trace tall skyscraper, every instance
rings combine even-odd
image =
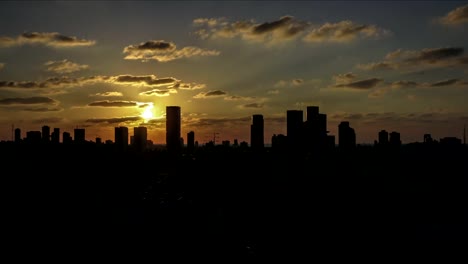
[[[195,135],[194,131],[191,131],[187,133],[187,149],[190,153],[191,152],[194,150],[195,144]]]
[[[15,135],[14,136],[15,142],[21,142],[21,130],[20,128],[16,128],[14,132]]]
[[[75,128],[74,131],[74,142],[77,143],[84,143],[85,141],[85,129],[83,128]]]
[[[338,129],[338,134],[339,132],[338,138],[338,143],[340,148],[344,149],[348,149],[353,148],[356,146],[356,135],[354,129],[350,127],[350,125],[348,121],[343,121],[339,124]]]
[[[288,146],[291,148],[295,149],[300,148],[303,143],[303,111],[301,110],[287,110],[287,135]]]
[[[124,149],[128,147],[128,141],[129,137],[128,132],[128,128],[126,127],[115,127],[114,139],[114,143],[117,149]]]
[[[60,128],[54,128],[52,133],[51,136],[51,142],[55,144],[58,144],[60,141]]]
[[[255,114],[252,116],[251,133],[251,147],[254,149],[260,149],[264,148],[264,122],[263,115],[259,114]]]
[[[385,130],[381,130],[378,134],[379,141],[379,145],[387,145],[389,142],[389,135],[387,131]]]
[[[181,108],[178,106],[167,106],[166,109],[166,147],[169,152],[179,152],[181,148],[180,140],[181,134]]]
[[[394,131],[390,133],[390,136],[389,143],[394,146],[400,146],[401,144],[400,133]]]
[[[134,127],[134,140],[133,144],[136,150],[139,151],[143,151],[146,149],[147,141],[147,128],[145,127]]]
[[[45,126],[42,127],[42,141],[45,142],[49,142],[50,140],[50,127],[45,125]]]

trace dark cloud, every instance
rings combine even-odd
[[[333,76],[333,78],[337,84],[346,83],[348,83],[357,78],[358,77],[354,74],[350,72],[349,73],[341,74],[340,74]]]
[[[0,99],[0,105],[4,105],[27,104],[55,104],[58,102],[48,97],[26,97],[24,98],[8,98]]]
[[[205,84],[191,83],[178,83],[174,85],[174,88],[176,88],[184,90],[193,90],[202,89],[206,87],[206,85]]]
[[[165,86],[174,85],[180,82],[180,80],[178,80],[172,77],[158,78],[154,75],[143,75],[139,76],[129,75],[120,75],[113,78],[113,82],[115,83],[126,84],[141,85],[150,86]]]
[[[396,89],[400,89],[413,88],[418,87],[420,84],[416,82],[412,81],[403,80],[401,81],[396,81],[392,83],[391,82],[391,87]]]
[[[22,111],[40,112],[54,112],[60,111],[64,110],[61,108],[53,108],[41,107],[39,108],[23,108]]]
[[[366,64],[358,64],[357,67],[363,70],[389,70],[393,69],[412,70],[416,70],[420,71],[426,68],[434,68],[460,66],[464,66],[468,64],[468,57],[462,56],[464,52],[464,49],[460,47],[445,47],[443,48],[428,48],[420,50],[405,50],[399,49],[389,53],[385,56],[385,60],[380,62],[374,62]]]
[[[90,68],[89,67],[88,65],[82,65],[63,59],[65,60],[57,61],[49,61],[43,64],[46,66],[46,70],[52,72],[58,73],[59,74],[70,73],[86,69]]]
[[[91,123],[106,123],[113,124],[117,123],[134,122],[138,121],[143,120],[143,118],[139,116],[128,116],[130,117],[126,117],[108,118],[102,118],[88,119],[84,122]]]
[[[137,102],[131,101],[110,101],[106,100],[104,101],[96,101],[88,104],[88,106],[111,107],[133,107],[137,106]]]
[[[49,78],[43,81],[0,81],[0,88],[27,89],[32,89],[55,88],[64,88],[76,86],[80,86],[88,84],[101,83],[111,83],[112,81],[111,77],[101,76],[94,76],[78,78],[73,78],[62,76],[64,77],[55,77]]]
[[[47,118],[36,119],[31,122],[33,123],[36,124],[43,124],[58,123],[63,121],[64,119],[65,118],[55,117],[49,117]]]
[[[242,108],[263,108],[264,106],[264,104],[258,103],[250,103],[252,104],[248,104],[242,105]]]
[[[326,23],[312,30],[304,36],[304,41],[309,42],[348,42],[360,37],[364,38],[384,36],[389,34],[389,31],[380,28],[374,25],[370,25],[358,24],[354,22],[350,21],[343,21],[336,23]]]
[[[443,17],[438,20],[443,24],[450,25],[456,25],[466,23],[468,23],[468,5],[464,5],[466,6],[461,6],[451,11]]]
[[[177,49],[176,45],[172,42],[168,42],[163,40],[149,40],[151,41],[143,42],[137,45],[130,45],[124,48],[123,52],[126,56],[125,55],[124,59],[129,60],[139,60],[146,61],[153,60],[161,62],[166,62],[174,60],[183,58],[187,58],[195,56],[216,56],[220,54],[220,52],[215,50],[207,50],[192,46],[185,47],[181,49]]]
[[[219,90],[212,90],[214,91],[203,92],[196,95],[192,98],[210,98],[223,96],[227,94],[226,92]]]
[[[450,80],[446,80],[437,82],[431,84],[430,86],[436,87],[441,86],[447,86],[457,84],[461,82],[460,80],[456,79],[448,79]]]
[[[226,96],[225,95],[224,100],[232,101],[247,100],[252,100],[256,98],[256,97],[240,96],[234,95],[230,95],[232,96]]]
[[[390,34],[389,31],[380,28],[374,25],[366,25],[360,24],[350,21],[343,21],[335,23],[327,23],[320,25],[314,25],[311,22],[298,20],[291,16],[284,16],[276,20],[269,22],[257,23],[253,20],[248,20],[229,22],[225,19],[207,18],[198,18],[193,21],[195,26],[199,28],[194,34],[203,39],[212,38],[230,38],[239,37],[244,40],[271,43],[279,42],[289,40],[294,37],[302,35],[302,40],[306,42],[347,42],[357,38],[376,37]]]
[[[56,48],[65,47],[91,46],[97,43],[92,40],[80,39],[74,36],[68,36],[60,34],[56,32],[27,32],[13,38],[12,37],[0,36],[0,47],[7,47],[23,45],[28,44],[39,44]]]
[[[342,88],[351,88],[361,90],[367,90],[373,88],[383,81],[382,79],[374,78],[369,78],[371,79],[367,79],[353,82],[343,84],[339,84],[335,85],[335,87]]]

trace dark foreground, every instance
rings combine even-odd
[[[40,146],[16,148],[9,146],[1,149],[2,154],[3,236],[11,247],[69,249],[87,249],[116,243],[121,246],[144,245],[151,254],[181,256],[215,257],[220,260],[270,257],[311,252],[317,245],[352,244],[362,240],[371,243],[399,243],[403,241],[444,240],[466,240],[468,216],[467,196],[468,184],[468,153],[466,148],[426,148],[422,146],[409,146],[398,149],[384,151],[372,148],[362,148],[347,152],[337,150],[316,157],[270,152],[260,154],[245,150],[215,149],[200,150],[193,155],[171,157],[160,151],[142,153],[132,152],[116,152],[94,146],[81,146],[45,148]]]

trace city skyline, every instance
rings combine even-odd
[[[287,110],[301,110],[305,121],[307,106],[317,106],[326,116],[326,129],[338,139],[338,125],[347,121],[355,131],[357,144],[372,144],[382,130],[400,133],[402,143],[422,142],[425,133],[437,140],[446,137],[462,138],[468,118],[468,67],[465,43],[468,43],[468,1],[411,2],[357,1],[332,2],[312,1],[230,1],[226,2],[204,1],[148,1],[88,2],[50,1],[32,2],[0,2],[0,23],[7,25],[0,30],[0,140],[13,140],[13,128],[20,128],[24,136],[27,131],[40,131],[44,125],[61,129],[56,133],[71,132],[78,128],[86,128],[86,140],[114,139],[115,127],[146,127],[147,139],[157,144],[166,144],[166,106],[180,106],[180,136],[187,142],[187,134],[193,130],[199,143],[209,142],[215,132],[219,142],[236,139],[250,143],[252,116],[263,116],[264,144],[270,144],[273,135],[287,134]]]

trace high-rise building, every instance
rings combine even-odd
[[[26,141],[29,143],[40,143],[41,141],[41,131],[27,131],[26,136]]]
[[[378,140],[379,145],[387,145],[389,142],[389,135],[387,131],[386,130],[382,130],[378,133],[378,137],[379,141]]]
[[[45,125],[45,126],[42,127],[42,141],[45,142],[50,142],[50,127]]]
[[[350,125],[348,121],[343,121],[339,124],[338,129],[338,143],[339,147],[343,149],[347,149],[354,148],[356,145],[356,135],[354,129],[350,127]]]
[[[114,143],[117,149],[124,149],[128,147],[128,138],[129,140],[128,133],[128,128],[126,127],[115,127],[114,139]]]
[[[181,132],[181,108],[178,106],[167,106],[166,109],[166,147],[169,152],[179,152],[181,148],[180,142]]]
[[[60,128],[54,128],[52,133],[51,136],[51,142],[55,144],[58,144],[60,141]]]
[[[264,122],[263,115],[259,114],[255,114],[252,116],[251,133],[251,148],[256,149],[260,149],[264,148]]]
[[[190,153],[191,152],[194,150],[195,144],[195,135],[194,131],[191,131],[187,133],[187,149]]]
[[[85,129],[83,128],[75,128],[74,131],[74,142],[77,143],[84,143],[85,141]]]
[[[389,143],[394,146],[400,146],[401,144],[400,133],[394,131],[390,133],[390,136]]]
[[[16,128],[14,132],[14,137],[16,143],[21,142],[21,130],[20,128]]]
[[[303,140],[303,111],[301,110],[287,110],[287,135],[288,146],[291,148],[295,149],[300,148]]]
[[[65,144],[69,144],[73,142],[71,141],[73,141],[71,136],[69,132],[63,132],[62,138],[62,142]]]
[[[146,149],[147,141],[147,128],[145,127],[134,127],[134,136],[133,145],[136,151],[143,151]]]

